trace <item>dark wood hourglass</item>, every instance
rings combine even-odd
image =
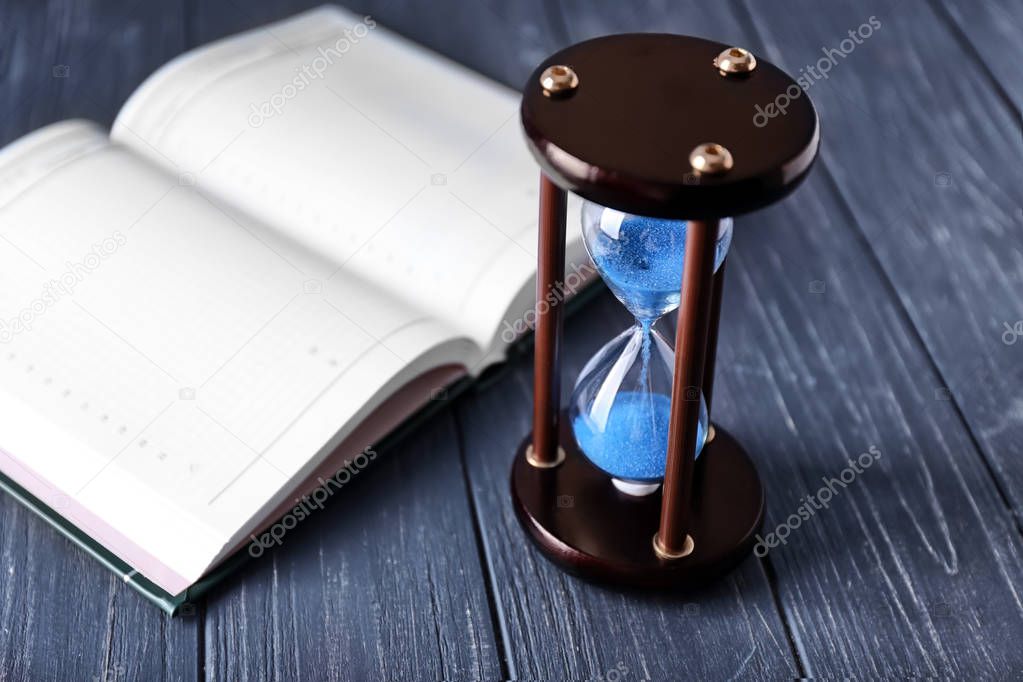
[[[723,573],[748,554],[764,518],[765,494],[754,465],[740,443],[719,425],[701,426],[701,393],[710,411],[724,268],[714,269],[720,221],[767,206],[785,197],[806,177],[818,153],[819,121],[810,99],[788,75],[745,50],[694,37],[660,34],[625,34],[594,39],[566,48],[544,61],[531,76],[522,95],[521,118],[527,143],[541,169],[537,302],[564,279],[567,191],[614,212],[680,227],[678,319],[668,401],[665,397],[663,475],[647,494],[633,494],[584,454],[561,401],[562,306],[537,305],[533,430],[516,452],[511,481],[514,508],[523,526],[548,557],[571,572],[615,583],[654,586],[685,586]],[[623,457],[648,455],[637,442]]]

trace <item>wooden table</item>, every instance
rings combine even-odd
[[[1023,47],[1023,4],[1016,0],[952,0],[615,3],[608,0],[434,3],[411,0],[365,0],[354,8],[515,88],[543,56],[565,44],[610,31],[651,30],[697,34],[744,46],[797,74],[873,16],[881,26],[811,86],[825,135],[820,164],[806,185],[781,205],[738,220],[726,284],[714,417],[739,437],[755,458],[768,490],[768,530],[782,524],[825,479],[839,475],[849,458],[876,446],[883,456],[763,559],[752,558],[707,591],[678,595],[628,593],[586,584],[555,569],[530,545],[514,519],[506,489],[511,452],[530,424],[530,360],[513,362],[499,379],[455,400],[346,489],[346,495],[289,535],[285,546],[252,563],[210,596],[195,617],[171,620],[6,495],[0,498],[0,679],[419,679],[442,678],[628,679],[947,676],[1002,678],[1023,675],[1023,340],[1014,330],[1023,316]],[[0,143],[60,118],[83,116],[109,123],[126,96],[155,68],[189,47],[293,13],[311,2],[14,2],[0,4]],[[568,320],[566,391],[590,354],[629,319],[606,292]]]

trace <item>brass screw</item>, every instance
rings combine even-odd
[[[721,52],[713,61],[714,66],[718,68],[720,75],[725,76],[749,73],[755,69],[757,65],[757,61],[753,54],[744,48],[736,47],[731,47]]]
[[[714,425],[710,424],[708,428],[708,432],[705,441],[705,445],[713,441],[716,435],[716,431]]]
[[[733,166],[733,158],[728,149],[718,143],[704,143],[694,148],[689,157],[689,161],[693,170],[701,174],[713,175],[728,172]]]
[[[566,95],[571,93],[579,86],[579,78],[573,69],[566,65],[552,65],[543,71],[540,77],[540,83],[543,89],[544,96],[550,97],[557,97]]]
[[[659,533],[655,533],[653,537],[653,548],[656,555],[663,560],[673,560],[683,558],[691,554],[695,548],[695,544],[692,536],[687,534],[681,552],[676,553],[668,552],[661,544],[659,537]]]

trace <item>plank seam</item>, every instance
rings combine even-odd
[[[466,449],[461,421],[457,410],[452,407],[450,411],[455,426],[456,442],[466,496],[470,506],[473,532],[478,554],[477,555],[481,570],[492,628],[493,635],[496,640],[500,670],[500,679],[507,680],[517,679],[514,661],[509,646],[509,639],[504,616],[497,594],[496,576],[491,569],[492,559],[483,534],[481,520],[481,510],[472,488],[466,456]]]
[[[980,68],[987,78],[998,96],[1009,109],[1016,114],[1018,119],[1021,115],[1021,110],[1014,101],[997,76],[990,68],[988,63],[970,38],[961,27],[942,0],[930,0],[933,10],[939,21],[944,23],[949,31],[960,46]]]
[[[790,622],[790,618],[782,600],[777,574],[768,558],[764,557],[760,562],[770,589],[772,599],[774,603],[786,637],[789,644],[790,651],[797,666],[800,679],[807,679],[813,676],[803,663],[811,660],[801,649],[800,640],[795,636],[797,631]],[[735,14],[738,22],[743,25],[747,34],[752,36],[761,45],[767,45],[751,11],[744,1],[740,0],[732,5],[737,8]]]
[[[550,27],[553,34],[557,35],[560,45],[564,46],[570,44],[571,40],[571,34],[568,28],[568,22],[562,4],[560,0],[546,0],[543,4],[544,10]]]
[[[794,630],[790,627],[780,595],[778,584],[777,575],[768,554],[758,561],[760,565],[770,589],[772,600],[779,615],[785,636],[788,641],[790,650],[797,668],[797,679],[809,679],[813,677],[809,674],[795,636]]]
[[[842,212],[853,227],[853,236],[864,245],[866,255],[881,278],[882,286],[890,291],[896,315],[907,325],[907,334],[919,348],[926,363],[943,385],[948,385],[947,380],[907,307],[865,230],[858,220],[850,202],[839,184],[828,159],[822,154],[820,161],[823,178]],[[963,429],[1017,532],[1023,537],[1023,520],[1017,514],[1006,491],[980,443],[956,396],[952,393],[950,402]],[[744,17],[751,33],[761,45],[767,45],[763,35],[757,29],[752,13],[747,5],[742,3]],[[997,84],[995,90],[1002,99],[1008,101],[1011,111],[1017,111]],[[783,615],[782,619],[788,633],[789,622]],[[974,55],[973,44],[966,48],[969,54]],[[984,67],[983,72],[994,78]],[[772,580],[772,591],[777,587]],[[941,13],[936,12],[940,22]]]
[[[879,274],[884,285],[891,290],[896,313],[907,326],[910,336],[919,348],[927,364],[944,387],[950,385],[905,304],[865,231],[856,218],[851,206],[841,189],[827,159],[822,157],[820,161],[824,178],[841,209],[854,227],[854,235],[864,244],[866,254]],[[1013,506],[1009,496],[976,435],[960,404],[960,399],[951,391],[949,402],[1006,511],[1020,536],[1023,537],[1023,525]]]
[[[198,605],[198,612],[196,618],[196,644],[197,648],[196,663],[196,681],[206,679],[206,634],[207,602],[205,596]]]

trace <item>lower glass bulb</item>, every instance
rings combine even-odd
[[[576,383],[570,403],[569,415],[575,439],[583,453],[593,464],[613,477],[618,488],[630,494],[646,494],[654,490],[664,477],[668,442],[674,353],[669,343],[648,325],[638,324],[607,343],[587,364]],[[687,398],[700,401],[700,416],[697,433],[697,454],[701,451],[706,439],[708,418],[702,394],[698,392]]]

